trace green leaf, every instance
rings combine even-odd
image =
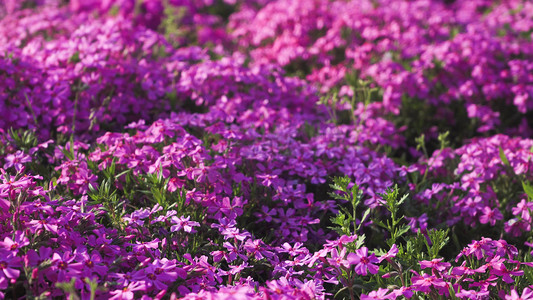
[[[522,186],[524,191],[528,196],[529,200],[533,200],[533,186],[532,186],[528,183],[524,181],[522,181]]]
[[[80,56],[79,58],[80,53],[81,52],[77,51],[69,58],[69,62],[72,63],[77,63],[81,61]]]
[[[356,248],[357,249],[359,249],[364,243],[366,237],[363,233],[362,235],[358,236],[355,242]]]
[[[447,230],[432,230],[428,231],[428,236],[432,243],[432,245],[430,246],[426,244],[428,247],[429,252],[430,256],[432,259],[437,258],[439,251],[448,243],[449,239],[448,235],[449,231],[449,229],[445,229]]]
[[[509,167],[510,167],[510,165],[509,161],[506,156],[502,147],[500,145],[499,150],[499,155],[501,160],[504,164],[505,165]]]
[[[448,140],[449,136],[449,131],[445,131],[447,132],[441,133],[438,136],[438,140],[440,143],[440,148],[441,150],[448,147],[450,144]]]
[[[97,192],[96,190],[90,182],[88,185],[89,192],[90,191],[92,193],[96,194]]]
[[[373,219],[373,223],[385,229],[389,229],[389,227],[380,220],[375,219],[374,221]]]
[[[340,213],[334,217],[330,218],[331,222],[337,225],[342,226],[344,223],[345,218],[346,220],[346,216],[342,213]]]
[[[408,198],[409,194],[407,193],[408,194],[404,194],[400,200],[399,200],[397,204],[398,206],[404,203],[407,198]]]
[[[359,226],[358,225],[357,230],[359,230],[362,225],[367,218],[371,211],[371,208],[368,208],[363,214],[362,218],[361,218]]]
[[[132,170],[133,169],[130,169],[126,170],[116,175],[115,174],[115,179],[117,179],[126,174],[130,173]]]
[[[403,235],[409,231],[411,227],[411,226],[408,225],[404,225],[400,227],[397,231],[395,235],[397,236],[395,237],[399,237]]]
[[[346,214],[346,216],[350,216],[351,214],[351,213],[346,207],[342,206],[338,207],[341,209],[344,214]]]

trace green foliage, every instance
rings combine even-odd
[[[399,250],[398,257],[410,265],[415,265],[416,263],[424,258],[424,249],[428,249],[424,246],[427,244],[426,238],[423,233],[419,232],[414,236],[410,236],[406,241],[405,246],[400,245]]]
[[[337,115],[338,113],[337,108],[340,102],[340,100],[338,96],[338,92],[334,90],[334,91],[329,94],[325,96],[321,96],[319,100],[319,104],[324,105],[326,108],[329,115],[330,121],[334,124],[338,124],[338,119]]]
[[[351,87],[353,94],[352,98],[346,97],[340,97],[338,94],[338,88],[333,88],[330,93],[320,98],[319,103],[325,106],[327,109],[331,122],[337,125],[342,124],[351,124],[355,126],[359,126],[360,119],[356,119],[355,110],[357,109],[358,103],[363,103],[365,107],[372,102],[377,101],[380,99],[382,92],[377,86],[376,88],[371,80],[362,79],[358,71],[355,71],[346,75],[345,78],[346,83]],[[349,103],[349,109],[340,110],[341,104]]]
[[[31,130],[23,130],[21,129],[15,130],[11,127],[8,131],[9,138],[10,137],[11,138],[13,142],[15,147],[26,152],[30,150],[32,148],[38,145],[38,140],[35,134],[35,131]]]
[[[407,286],[412,274],[409,270],[421,272],[419,261],[438,258],[440,252],[447,244],[449,240],[449,229],[441,230],[432,230],[410,234],[411,227],[406,223],[402,208],[408,201],[408,194],[402,194],[398,185],[394,185],[384,193],[380,194],[382,207],[390,214],[385,216],[378,208],[372,210],[368,208],[363,215],[362,221],[372,214],[372,224],[381,229],[383,234],[388,236],[386,243],[391,249],[395,244],[399,250],[395,258],[388,258],[386,264],[380,264],[379,273],[362,281],[360,277],[354,275],[351,270],[344,270],[339,278],[345,287],[338,290],[335,297],[339,299],[348,297],[354,299],[355,291],[375,290],[379,287],[386,287],[391,285],[402,286]],[[335,191],[329,194],[335,199],[348,202],[355,208],[361,204],[362,198],[361,192],[357,185],[351,185],[349,177],[335,177],[330,187]],[[335,225],[334,230],[340,235],[352,235],[361,230],[360,226],[352,227],[355,221],[356,211],[352,211],[341,205],[340,211],[331,221]],[[346,246],[350,252],[363,247],[366,235],[360,234],[356,240]],[[388,250],[377,249],[372,252],[378,255],[385,255]],[[387,273],[387,280],[381,277]]]
[[[442,143],[439,139],[431,138],[432,131],[436,128],[441,132],[449,132],[446,137],[447,147],[459,147],[465,139],[473,137],[476,133],[478,122],[475,118],[469,118],[463,103],[459,101],[453,101],[449,104],[437,107],[430,105],[427,101],[403,95],[399,115],[391,115],[390,118],[395,124],[397,128],[406,128],[402,135],[404,136],[408,146],[417,148],[420,144],[420,138],[423,136],[425,147],[424,155],[426,156],[439,149]],[[401,152],[391,154],[396,157],[404,157],[405,161],[409,162],[414,159],[408,154]],[[453,116],[452,122],[445,116]],[[435,117],[440,115],[444,117]]]
[[[381,88],[374,86],[373,81],[367,79],[363,79],[360,74],[360,71],[354,69],[354,71],[345,75],[345,80],[347,84],[351,87],[353,92],[353,96],[350,102],[353,111],[356,103],[361,103],[365,104],[365,106],[374,101],[378,101],[382,93]]]
[[[525,193],[527,194],[529,201],[533,201],[533,186],[529,183],[525,181],[522,181],[522,186]]]
[[[391,217],[384,222],[384,221],[377,219],[373,219],[373,222],[377,225],[387,230],[390,234],[390,238],[386,241],[389,246],[396,244],[398,239],[409,231],[410,228],[411,227],[405,224],[401,224],[404,219],[404,216],[399,216],[399,211],[400,207],[406,200],[409,194],[406,194],[399,198],[399,189],[396,184],[393,188],[389,188],[385,193],[379,196],[384,200],[383,204],[387,210],[391,213]]]
[[[502,147],[500,145],[499,150],[499,155],[501,160],[504,164],[505,166],[510,167],[511,167],[509,161],[506,156]]]
[[[126,212],[125,207],[126,202],[120,198],[118,194],[111,181],[106,179],[96,188],[91,184],[89,184],[89,189],[88,196],[92,201],[88,204],[100,204],[99,209],[106,212],[105,216],[108,218],[112,226],[118,229],[123,230],[125,225],[122,219]]]
[[[336,225],[336,227],[329,227],[334,230],[340,235],[352,235],[357,233],[365,219],[369,216],[370,210],[367,210],[363,215],[363,217],[357,225],[357,208],[361,202],[363,194],[359,187],[355,184],[350,187],[350,178],[346,176],[344,177],[333,177],[333,183],[329,186],[335,191],[328,194],[332,197],[333,199],[349,202],[352,208],[351,210],[343,206],[339,206],[340,210],[339,214],[331,219],[331,222]]]
[[[186,32],[180,28],[181,21],[187,12],[186,8],[182,7],[178,7],[168,4],[168,1],[164,1],[164,17],[161,22],[160,26],[160,30],[164,35],[167,41],[169,41],[174,47],[178,47],[180,43],[179,38],[186,36]]]
[[[76,287],[75,289],[76,278],[72,278],[69,282],[58,282],[54,285],[63,291],[66,295],[68,300],[81,300],[80,296],[78,296],[77,291]]]
[[[430,258],[433,259],[437,258],[438,256],[439,251],[448,243],[449,239],[448,235],[449,231],[449,229],[443,230],[435,230],[433,229],[428,231],[428,237],[431,244],[428,241],[428,239],[425,240],[426,245],[427,249],[427,253],[428,253]]]
[[[74,63],[74,64],[79,62],[81,61],[80,56],[79,58],[80,53],[81,52],[77,51],[69,58],[69,63]]]

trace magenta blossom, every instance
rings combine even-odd
[[[17,172],[18,172],[22,171],[24,162],[25,163],[33,161],[32,160],[30,156],[25,154],[21,151],[20,150],[15,153],[16,154],[11,154],[7,155],[5,159],[6,163],[4,165],[4,169],[7,169],[13,166]]]
[[[383,262],[381,261],[386,260],[390,262],[391,262],[391,258],[395,257],[399,251],[396,245],[394,243],[391,248],[387,253],[383,255],[379,258],[379,262]]]
[[[378,274],[379,267],[374,264],[379,263],[379,259],[372,253],[369,257],[368,252],[368,248],[363,247],[358,249],[353,253],[348,254],[347,260],[351,265],[355,265],[355,272],[360,275],[366,276],[369,271],[372,274]]]
[[[23,232],[19,231],[18,230],[15,234],[14,240],[8,237],[5,237],[3,242],[0,242],[0,248],[2,248],[9,251],[18,252],[22,246],[23,247],[29,245],[29,239],[25,236]]]
[[[372,300],[377,299],[375,300],[384,299],[394,299],[397,297],[393,294],[388,294],[389,290],[387,289],[380,288],[376,291],[373,291],[368,294],[369,295],[362,294],[360,299],[363,300]]]
[[[138,282],[133,282],[122,288],[123,289],[119,289],[109,292],[113,296],[108,299],[125,300],[135,299],[134,294],[134,292],[139,291],[146,291],[147,289],[146,284],[142,281],[136,281]]]
[[[190,216],[186,217],[183,217],[183,216],[179,218],[175,216],[174,215],[171,219],[174,224],[177,224],[172,226],[171,227],[171,232],[179,231],[182,230],[188,233],[193,233],[196,231],[192,228],[197,227],[201,225],[199,223],[194,221],[190,221]]]
[[[19,269],[21,266],[21,261],[20,257],[14,256],[13,253],[2,250],[0,250],[0,289],[4,289],[7,288],[7,280],[12,279],[17,279],[21,273]],[[1,282],[5,282],[6,285],[4,286]]]
[[[419,262],[421,269],[430,268],[439,272],[442,272],[451,266],[451,264],[446,262],[442,262],[443,258],[438,258],[440,259],[434,259],[430,261],[428,261],[424,260]]]
[[[493,226],[494,226],[497,220],[502,220],[503,216],[497,208],[491,209],[490,207],[486,206],[483,210],[483,215],[481,215],[479,219],[481,224],[485,224],[490,223],[492,227]]]
[[[518,292],[514,289],[511,290],[511,294],[509,295],[505,295],[505,300],[520,300],[533,299],[533,289],[529,288],[525,288],[520,296],[519,296]]]

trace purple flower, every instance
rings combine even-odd
[[[378,274],[379,267],[374,264],[379,263],[379,259],[372,253],[369,257],[368,252],[368,248],[363,247],[358,249],[353,253],[348,254],[347,260],[351,265],[355,265],[355,272],[360,275],[367,276],[367,271],[373,274]]]
[[[41,230],[45,230],[56,234],[58,233],[58,226],[54,224],[55,222],[56,224],[57,220],[53,218],[46,218],[46,219],[41,216],[41,219],[37,220],[33,220],[27,223],[32,231],[33,233],[37,233]]]
[[[491,209],[491,208],[487,206],[483,209],[482,213],[483,213],[479,220],[481,224],[485,224],[490,223],[493,227],[498,219],[499,220],[503,219],[503,216],[497,208]]]
[[[17,172],[21,172],[24,166],[23,164],[27,162],[31,162],[32,160],[30,156],[25,154],[20,150],[19,150],[14,154],[10,154],[5,157],[6,164],[5,162],[4,167],[4,169],[7,169],[13,166]]]
[[[108,299],[113,300],[128,300],[135,299],[134,294],[137,291],[145,291],[147,290],[146,285],[145,283],[141,281],[136,281],[138,282],[132,282],[130,283],[126,286],[121,289],[119,289],[109,292],[113,296]]]
[[[145,268],[136,272],[134,275],[134,279],[137,280],[144,281],[149,288],[153,287],[158,290],[163,290],[167,288],[167,284],[174,281],[178,278],[178,274],[175,262],[166,259],[156,260]]]
[[[373,291],[368,294],[369,295],[363,294],[362,294],[360,299],[363,300],[370,300],[389,299],[394,299],[397,297],[393,294],[388,294],[389,290],[387,289],[380,288],[376,291]]]
[[[268,249],[267,247],[261,239],[247,239],[244,245],[244,248],[247,252],[255,257],[255,259],[260,260],[266,257],[270,258],[274,256],[273,252],[266,250]]]
[[[174,215],[171,219],[174,224],[177,224],[172,226],[171,226],[170,230],[172,231],[170,232],[174,232],[182,230],[188,233],[194,233],[195,231],[192,227],[197,227],[201,225],[199,223],[194,221],[190,221],[190,216],[186,217],[183,217],[183,216],[179,218],[175,216]]]
[[[18,268],[22,267],[21,258],[16,256],[11,252],[0,250],[0,280],[16,279],[20,276],[20,271]],[[0,283],[0,288],[5,289],[7,287],[1,287]]]
[[[425,261],[427,260],[421,261],[419,262],[421,269],[430,268],[439,272],[439,273],[444,271],[451,266],[451,264],[446,262],[442,262],[443,258],[438,258],[440,259],[434,259],[430,261]]]
[[[395,257],[399,251],[396,245],[394,244],[393,244],[390,250],[385,254],[379,258],[379,260],[380,264],[383,260],[387,260],[389,263],[391,260],[391,258]]]
[[[337,249],[333,249],[333,251],[331,251],[331,258],[327,258],[328,263],[336,268],[340,268],[342,267],[349,268],[351,262],[350,261],[345,259],[346,252],[346,248],[343,248],[340,253],[339,253]]]
[[[0,247],[2,247],[6,250],[15,252],[16,253],[21,249],[19,248],[29,245],[29,239],[25,236],[23,232],[19,231],[18,230],[15,234],[15,241],[8,237],[5,237],[3,242],[0,242]]]
[[[59,282],[63,282],[67,281],[71,278],[80,274],[82,267],[80,264],[73,263],[75,257],[70,252],[66,252],[62,254],[62,255],[56,252],[52,256],[53,269],[54,268],[56,272],[54,273],[49,273],[50,279]]]
[[[523,293],[519,296],[518,292],[513,288],[510,295],[505,295],[505,300],[522,300],[533,299],[533,289],[527,287],[521,292]]]
[[[438,291],[442,291],[443,289],[447,289],[447,283],[441,278],[439,278],[433,275],[429,275],[424,273],[422,275],[414,276],[411,279],[412,283],[412,287],[417,290],[425,293],[429,293],[432,287],[433,288],[434,288],[438,290]],[[441,292],[438,293],[441,294]]]
[[[106,276],[108,269],[106,262],[102,260],[101,255],[96,251],[92,251],[91,255],[86,249],[80,248],[76,250],[76,259],[78,262],[72,264],[72,267],[81,268],[84,276],[90,277],[95,273],[101,276],[102,278]]]

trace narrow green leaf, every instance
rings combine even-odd
[[[402,226],[398,229],[396,233],[396,237],[399,237],[403,235],[410,230],[411,227],[408,225],[404,225]]]
[[[407,198],[408,198],[409,194],[407,193],[408,194],[404,194],[400,200],[399,200],[397,204],[398,204],[398,206],[404,203]]]
[[[528,183],[524,181],[522,181],[522,186],[524,191],[528,196],[529,200],[533,200],[533,186],[532,186]]]
[[[504,164],[505,165],[509,167],[510,167],[510,165],[509,161],[506,156],[502,147],[500,145],[499,150],[499,155],[501,160]]]
[[[362,225],[369,215],[371,211],[371,208],[368,208],[363,214],[362,218],[361,218],[359,226],[358,225],[357,230],[359,230]]]
[[[127,170],[126,170],[116,175],[115,174],[115,179],[117,179],[126,174],[132,171],[133,170],[129,169]]]
[[[373,220],[373,223],[379,226],[385,228],[383,229],[388,229],[388,226],[384,224],[381,220]]]

